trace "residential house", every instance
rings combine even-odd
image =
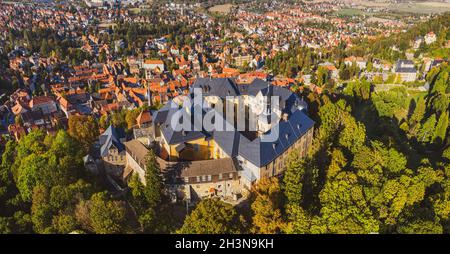
[[[361,57],[356,57],[352,56],[344,59],[344,64],[348,66],[350,66],[354,63],[355,63],[357,67],[361,70],[366,68],[367,62],[368,61]]]
[[[414,81],[416,80],[417,72],[413,62],[410,60],[398,60],[396,64],[394,69],[394,73],[399,77],[402,82],[409,82]]]
[[[216,196],[224,198],[232,198],[236,199],[242,193],[239,178],[239,174],[233,159],[229,158],[221,158],[223,159],[195,161],[180,163],[174,167],[179,176],[184,186],[186,195],[191,200],[199,199],[207,197],[214,197]]]
[[[322,63],[318,65],[327,69],[332,79],[337,79],[339,74],[338,70],[335,66],[335,65],[329,62],[324,62],[326,63]]]
[[[164,62],[161,60],[145,60],[142,66],[145,71],[146,77],[147,79],[151,79],[152,77],[152,72],[158,73],[162,73],[164,70]]]
[[[237,55],[233,57],[234,62],[235,66],[240,67],[245,67],[243,66],[248,65],[252,62],[253,58],[252,55],[248,54],[246,55]]]
[[[434,43],[437,39],[437,37],[435,33],[434,32],[430,32],[426,34],[424,38],[425,38],[425,43],[428,45]]]
[[[33,97],[30,101],[29,106],[32,111],[37,111],[41,110],[44,115],[48,115],[54,113],[58,110],[56,104],[56,103],[53,99],[53,98],[46,96],[35,96],[37,97]]]
[[[137,124],[138,128],[146,128],[150,126],[152,119],[151,112],[147,110],[145,110],[141,112],[136,119]]]

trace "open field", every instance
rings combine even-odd
[[[337,15],[347,16],[364,15],[371,16],[374,14],[372,13],[364,12],[364,11],[354,8],[344,8],[342,9],[341,9],[334,13],[338,14]]]
[[[348,4],[353,4],[356,6],[377,7],[385,7],[389,4],[384,1],[376,1],[378,2],[363,0],[342,0],[340,1],[344,2]],[[330,2],[330,0],[312,0],[312,2]]]
[[[399,87],[405,87],[408,92],[418,93],[422,93],[427,92],[421,87],[408,87],[402,84],[376,84],[374,88],[375,92],[388,91],[394,88]]]
[[[446,8],[450,8],[450,2],[446,1],[448,2],[436,2],[430,1],[432,2],[421,2],[416,4],[428,7],[432,7],[441,8],[445,7]]]
[[[224,14],[226,14],[230,13],[231,9],[234,6],[231,4],[225,4],[221,5],[218,5],[214,6],[209,9],[210,12],[216,12]]]
[[[142,11],[141,10],[140,8],[131,8],[130,11],[131,12],[134,14],[138,14]]]
[[[398,12],[413,13],[424,14],[441,13],[445,12],[450,11],[450,2],[439,2],[435,1],[423,2],[413,2],[413,1],[406,3],[393,3],[390,1],[383,1],[351,0],[341,0],[353,7],[351,8],[342,9],[343,13],[342,15],[360,15],[364,12],[360,11],[360,12],[354,11],[361,7],[369,7],[379,9],[386,9],[390,11]],[[330,0],[314,0],[314,2],[326,2]],[[347,9],[352,9],[348,11]]]
[[[418,13],[422,14],[443,13],[449,11],[450,11],[450,3],[438,2],[421,2],[419,3],[402,3],[391,5],[388,6],[389,10],[403,12]]]

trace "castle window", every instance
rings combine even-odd
[[[198,144],[194,144],[193,146],[193,150],[196,152],[200,151],[199,150],[199,145]]]

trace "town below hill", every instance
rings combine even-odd
[[[394,234],[450,233],[450,137],[449,133],[450,55],[450,7],[447,2],[409,1],[343,1],[335,0],[289,1],[224,0],[172,1],[109,0],[56,1],[2,1],[0,8],[0,233],[90,233],[103,234],[120,233],[293,234],[367,234],[371,233]],[[223,122],[213,128],[184,129],[185,124],[194,124],[209,117],[212,122]],[[196,90],[202,92],[200,114],[194,114],[199,107],[187,105]],[[239,129],[233,118],[240,108],[245,109],[241,119],[245,128]],[[179,114],[188,117],[174,122]]]

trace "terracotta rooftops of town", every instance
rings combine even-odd
[[[138,116],[136,119],[137,122],[140,126],[142,124],[151,122],[152,118],[150,111],[145,110],[147,111],[142,111]]]
[[[145,60],[145,62],[143,63],[148,64],[161,64],[165,63],[161,60],[152,60],[148,59],[150,60]]]
[[[29,104],[30,107],[32,108],[37,105],[48,103],[53,101],[54,100],[50,97],[46,96],[36,96],[38,97],[33,97]]]

